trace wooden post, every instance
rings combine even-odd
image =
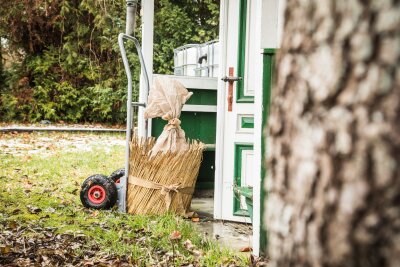
[[[149,80],[149,85],[151,88],[153,77],[153,42],[154,20],[154,0],[142,0],[142,8],[141,12],[142,16],[142,50],[145,64],[147,69]],[[138,135],[143,137],[151,135],[151,128],[146,124],[148,124],[144,117],[144,110],[141,108],[139,108],[138,117]],[[142,72],[140,79],[140,83],[139,102],[147,103],[147,99],[148,93]]]

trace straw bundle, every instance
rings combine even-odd
[[[130,163],[128,183],[127,206],[128,212],[132,214],[161,214],[170,211],[180,214],[185,214],[189,209],[202,158],[204,148],[203,144],[197,141],[190,141],[188,150],[177,152],[160,153],[151,157],[149,152],[153,147],[155,143],[155,138],[141,138],[134,137],[130,145]]]

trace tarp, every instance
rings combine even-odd
[[[181,121],[179,120],[183,106],[193,93],[188,91],[179,81],[163,76],[159,76],[154,79],[153,86],[149,92],[148,103],[144,113],[145,119],[159,117],[169,122],[165,126],[163,132],[158,138],[151,152],[152,157],[159,152],[165,153],[169,151],[174,152],[184,151],[188,149],[188,145],[185,136],[185,132],[180,128]]]

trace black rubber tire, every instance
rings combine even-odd
[[[108,209],[112,208],[115,204],[117,200],[118,196],[118,192],[115,183],[111,179],[104,175],[97,174],[89,177],[84,181],[81,187],[80,196],[81,201],[83,205],[87,208],[98,209]],[[100,203],[95,203],[90,200],[89,195],[89,189],[95,186],[99,186],[103,188],[105,192],[105,196],[104,200]]]
[[[113,173],[108,177],[116,183],[117,181],[125,175],[125,170],[126,169],[122,168],[120,169],[119,169],[113,172]]]

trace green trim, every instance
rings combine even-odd
[[[242,151],[247,150],[252,150],[254,149],[253,144],[236,143],[234,149],[234,185],[239,187],[243,185],[241,183],[242,177],[241,178],[242,167]],[[233,215],[240,216],[247,216],[248,218],[249,214],[248,211],[240,208],[240,200],[238,197],[234,196]]]
[[[265,133],[264,129],[266,128],[268,120],[269,115],[270,101],[270,97],[272,88],[273,78],[273,71],[275,56],[276,49],[264,49],[263,64],[263,85],[262,108],[262,132]],[[265,252],[267,248],[268,242],[268,234],[264,226],[264,220],[265,202],[268,196],[264,188],[265,179],[267,171],[264,165],[265,164],[266,142],[265,143],[266,138],[262,133],[261,137],[261,188],[260,197],[261,201],[260,206],[261,211],[260,214],[260,252]]]
[[[254,103],[254,96],[244,96],[244,86],[245,64],[246,55],[247,27],[247,0],[240,0],[239,7],[239,14],[238,37],[238,51],[237,76],[244,78],[241,80],[236,82],[236,97],[237,95],[236,102],[239,103]]]
[[[250,117],[241,117],[241,128],[252,129],[254,128],[254,117],[252,116]]]
[[[263,54],[266,54],[275,55],[278,50],[279,49],[273,48],[267,48],[263,49]]]

